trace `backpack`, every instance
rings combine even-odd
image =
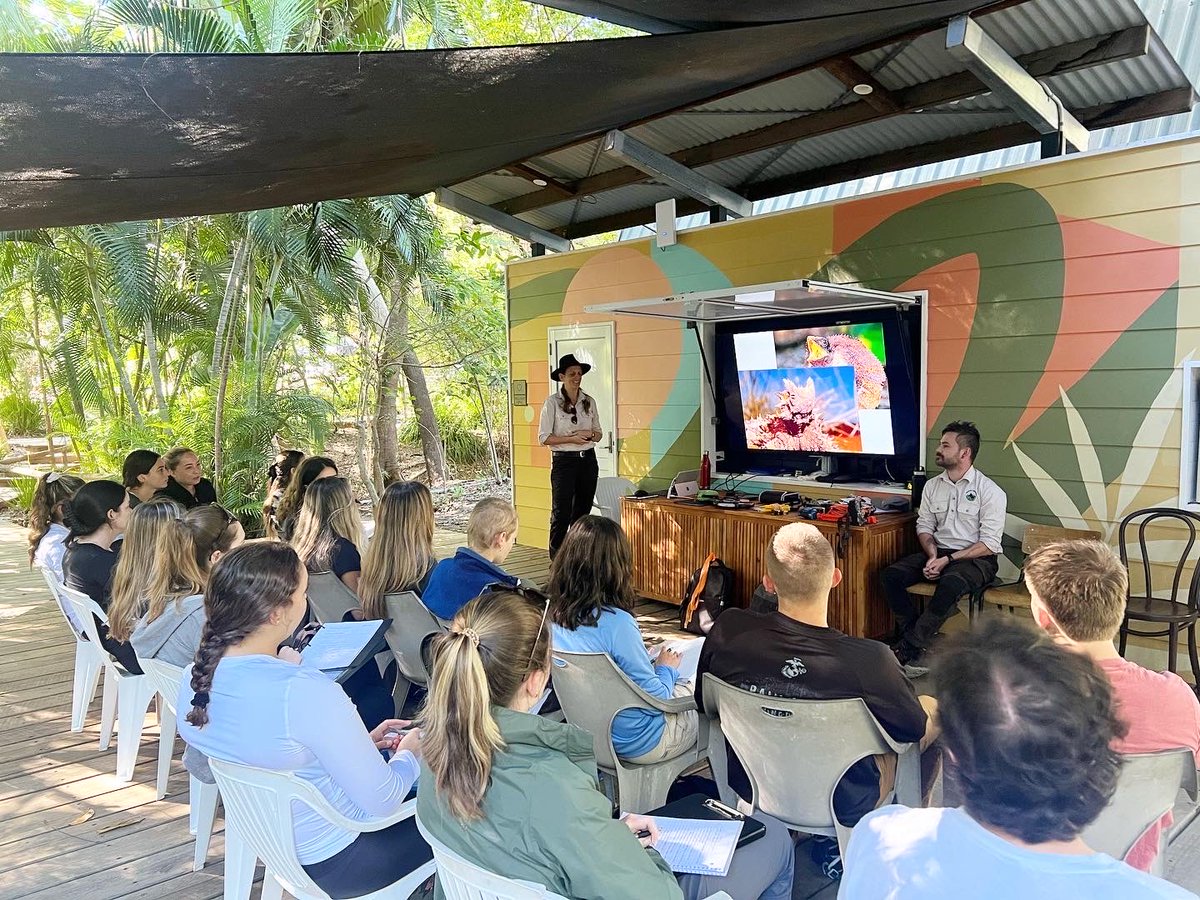
[[[680,610],[680,627],[685,631],[700,635],[707,634],[718,616],[733,604],[734,572],[711,552],[699,568],[691,576]]]

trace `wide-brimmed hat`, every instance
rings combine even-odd
[[[572,354],[567,354],[560,358],[558,365],[551,373],[551,379],[557,382],[561,381],[563,373],[569,368],[573,366],[577,366],[581,368],[582,374],[586,374],[592,367],[591,365],[580,361]]]

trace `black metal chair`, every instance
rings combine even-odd
[[[1129,572],[1129,585],[1126,611],[1119,638],[1119,653],[1125,656],[1128,635],[1147,637],[1168,636],[1168,671],[1176,672],[1179,633],[1186,628],[1189,654],[1194,678],[1200,683],[1200,659],[1197,652],[1196,625],[1200,617],[1200,567],[1192,557],[1200,529],[1200,514],[1173,508],[1147,508],[1131,513],[1122,520],[1119,533],[1120,557]],[[1179,523],[1187,529],[1187,539],[1177,561],[1152,559],[1148,546],[1147,532],[1153,528],[1169,528],[1174,539]],[[1154,597],[1153,569],[1162,570],[1173,567],[1170,597]],[[1130,627],[1135,621],[1165,626],[1159,630],[1145,631]],[[1181,586],[1187,574],[1186,569],[1190,562],[1193,566],[1184,595],[1181,599]],[[1130,560],[1129,549],[1134,538],[1141,557]],[[1140,582],[1136,570],[1140,570]]]

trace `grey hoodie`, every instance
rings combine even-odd
[[[205,618],[203,594],[194,594],[167,604],[161,615],[152,622],[147,622],[144,616],[136,623],[130,641],[137,655],[143,658],[156,658],[175,666],[184,667],[192,663],[200,641]]]
[[[130,641],[138,657],[159,659],[174,666],[185,667],[192,663],[200,642],[202,630],[206,619],[202,594],[186,596],[168,604],[160,616],[152,622],[147,622],[144,616],[136,623]],[[200,780],[210,784],[214,782],[206,756],[189,745],[185,749],[183,762],[189,772]]]

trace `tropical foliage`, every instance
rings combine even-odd
[[[430,481],[446,480],[455,466],[487,465],[498,478],[504,465],[495,438],[507,433],[502,260],[521,252],[515,242],[434,209],[422,198],[382,197],[178,220],[96,225],[0,235],[0,421],[11,434],[67,434],[89,471],[115,472],[128,449],[183,444],[196,448],[214,472],[223,501],[247,513],[258,504],[267,460],[277,446],[323,447],[336,422],[352,422],[357,432],[359,471],[373,492],[400,473],[398,455],[404,442],[421,448]],[[241,3],[174,4],[155,0],[0,0],[0,51],[76,52],[87,51],[239,53],[396,49],[611,36],[622,30],[515,0],[247,0]]]

